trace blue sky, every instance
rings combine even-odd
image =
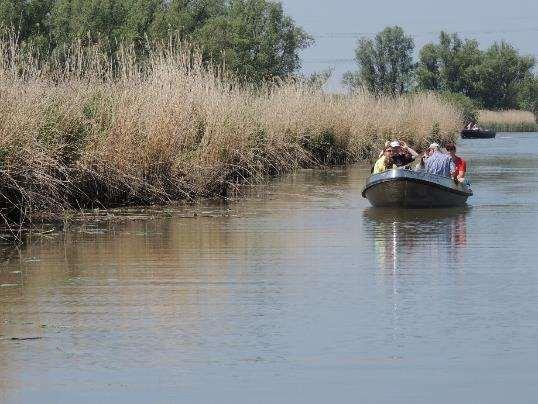
[[[538,60],[538,0],[448,0],[444,1],[430,0],[372,0],[368,1],[334,0],[329,1],[309,0],[282,0],[285,10],[300,25],[315,38],[316,44],[302,53],[303,71],[307,73],[333,67],[334,73],[329,88],[334,90],[340,88],[341,75],[345,72],[356,68],[353,58],[357,39],[362,33],[370,36],[389,25],[401,25],[408,34],[414,37],[417,51],[426,43],[436,40],[439,31],[459,32],[462,37],[477,38],[483,49],[495,41],[504,39],[514,44],[522,53],[535,55]]]

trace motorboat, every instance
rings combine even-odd
[[[461,131],[461,135],[462,139],[488,139],[495,138],[496,134],[496,132],[489,130],[473,130],[465,129]]]
[[[368,199],[371,204],[375,207],[429,208],[462,206],[466,204],[467,199],[474,194],[467,184],[457,183],[451,178],[430,174],[424,171],[415,171],[403,168],[395,168],[369,177],[362,191],[362,196]]]

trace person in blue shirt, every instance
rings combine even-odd
[[[428,156],[425,161],[425,166],[424,168],[427,173],[447,177],[451,177],[455,170],[455,165],[453,160],[450,155],[443,153],[439,151],[440,146],[436,143],[432,143],[429,147],[428,152]]]

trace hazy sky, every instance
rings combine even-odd
[[[339,88],[342,73],[356,68],[353,58],[357,38],[364,34],[368,36],[381,30],[388,25],[401,25],[406,32],[414,37],[417,51],[426,43],[436,40],[439,31],[459,32],[461,36],[478,39],[482,48],[489,46],[492,42],[504,39],[512,43],[524,53],[534,55],[538,58],[538,0],[369,0],[365,1],[361,0],[282,0],[285,9],[295,20],[301,26],[315,38],[316,44],[302,53],[303,71],[308,73],[334,67],[333,79],[330,85],[332,89]]]

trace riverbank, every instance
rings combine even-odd
[[[480,110],[479,113],[479,121],[481,126],[497,132],[538,132],[538,124],[533,113],[528,111],[513,110],[499,111]]]
[[[167,203],[175,200],[224,195],[236,184],[260,179],[267,175],[276,175],[304,166],[347,164],[372,157],[385,141],[396,137],[420,148],[432,140],[453,140],[461,122],[460,113],[431,94],[419,94],[396,98],[376,97],[366,93],[357,93],[344,97],[335,97],[297,80],[279,83],[259,89],[242,86],[212,69],[205,68],[200,59],[191,49],[162,49],[153,51],[143,64],[127,51],[111,62],[96,51],[74,51],[62,59],[39,65],[19,52],[3,49],[0,73],[0,212],[3,223],[19,223],[44,212],[61,215],[64,210]]]

